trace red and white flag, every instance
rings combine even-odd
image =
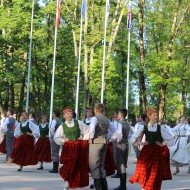
[[[56,28],[58,28],[60,23],[60,14],[62,6],[61,5],[61,0],[57,0],[57,6],[56,19]]]
[[[131,30],[132,26],[132,7],[131,2],[129,2],[128,9],[127,23],[127,30]]]

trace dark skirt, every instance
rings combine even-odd
[[[108,145],[105,161],[104,166],[104,168],[106,172],[106,176],[109,176],[115,173],[115,169],[116,169],[115,163],[113,157],[113,145],[114,144],[110,143]]]
[[[35,145],[35,152],[37,160],[41,162],[50,162],[52,161],[51,156],[51,154],[50,141],[48,137],[44,138],[39,138]]]
[[[6,152],[6,137],[4,135],[4,138],[1,144],[0,145],[0,152],[5,154]]]
[[[168,180],[172,179],[169,162],[169,151],[167,146],[163,146],[163,147],[155,145],[145,145],[141,151],[137,162],[135,174],[129,179],[130,184],[131,183],[139,183],[143,189],[150,190],[159,190],[161,189],[161,185],[163,180]]]
[[[70,189],[71,188],[80,188],[85,187],[89,185],[89,168],[88,163],[89,156],[88,158],[89,152],[89,145],[88,141],[75,141],[73,142],[69,141],[64,143],[60,159],[60,163],[64,165],[61,167],[59,172],[62,178],[66,181],[68,181]]]
[[[13,160],[14,163],[23,166],[32,165],[36,165],[38,162],[35,155],[34,148],[34,137],[29,135],[22,135],[14,142],[14,146],[12,154],[10,155]]]

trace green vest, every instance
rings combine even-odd
[[[47,123],[46,125],[43,129],[41,125],[39,126],[40,134],[41,139],[42,138],[46,138],[47,136],[48,134],[49,136],[49,127]]]
[[[154,131],[148,131],[148,128],[146,124],[144,127],[146,139],[147,142],[148,140],[149,144],[154,145],[155,145],[155,142],[158,141],[161,143],[163,142],[163,139],[161,135],[161,126],[159,125],[157,125],[157,131],[153,132]]]
[[[20,124],[20,129],[23,134],[26,134],[27,132],[32,134],[32,132],[30,128],[29,127],[29,123],[28,121],[25,127],[22,127],[22,124]]]
[[[78,140],[79,136],[80,138],[80,130],[79,125],[77,120],[74,120],[74,125],[73,127],[69,127],[64,123],[62,124],[65,136],[66,139],[67,137],[70,141],[74,141]]]

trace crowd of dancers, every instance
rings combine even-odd
[[[127,190],[127,169],[128,155],[132,145],[137,158],[136,169],[133,176],[128,179],[130,183],[139,183],[144,190],[161,190],[162,180],[171,180],[172,176],[170,168],[171,163],[175,165],[176,169],[173,175],[178,175],[180,171],[179,167],[184,164],[190,164],[190,146],[189,142],[190,128],[190,121],[183,116],[179,118],[179,123],[173,128],[169,126],[167,122],[158,123],[157,113],[155,109],[151,109],[146,113],[141,113],[136,124],[133,128],[126,118],[128,114],[126,109],[120,109],[107,117],[105,113],[104,105],[100,103],[95,105],[94,110],[90,108],[86,108],[86,119],[82,121],[76,119],[72,109],[68,107],[63,109],[63,121],[60,117],[60,111],[54,110],[52,114],[53,118],[49,126],[46,114],[42,115],[40,125],[35,120],[35,115],[24,112],[21,115],[20,122],[18,122],[14,110],[11,109],[7,112],[1,112],[0,131],[0,150],[1,154],[6,154],[6,158],[4,162],[9,164],[14,163],[19,166],[18,171],[21,172],[24,166],[39,164],[38,170],[44,170],[43,162],[52,162],[53,166],[49,173],[59,173],[64,181],[63,190],[67,190],[71,188],[81,188],[89,186],[89,174],[91,177],[90,188],[98,190],[108,190],[109,185],[106,178],[108,176],[119,178],[120,182],[119,186],[114,188],[114,190]],[[187,173],[190,174],[190,166]]]

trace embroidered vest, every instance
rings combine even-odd
[[[74,120],[74,125],[73,127],[69,127],[64,123],[62,124],[65,136],[66,139],[67,137],[70,141],[74,141],[78,140],[79,136],[80,138],[80,130],[79,125],[77,120]]]

